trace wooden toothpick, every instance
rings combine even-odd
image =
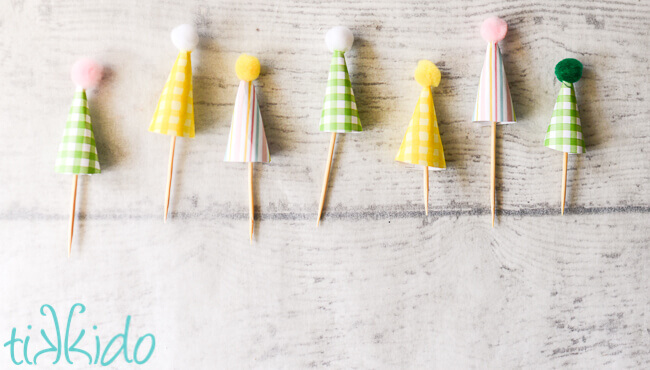
[[[423,187],[424,189],[425,215],[428,215],[428,208],[429,188],[429,177],[428,168],[426,165],[424,168],[424,178],[423,176],[424,182]]]
[[[170,193],[172,180],[173,168],[174,156],[176,136],[171,136],[171,144],[169,158],[168,178],[165,198],[164,215],[164,222],[166,223],[168,212],[170,197]]]
[[[254,226],[254,205],[253,182],[253,162],[249,162],[249,187],[250,213],[249,211],[250,217],[250,242],[252,245]]]
[[[564,214],[565,204],[566,191],[567,177],[568,154],[569,153],[565,152],[564,151],[563,160],[563,174],[562,178],[561,199],[561,212],[562,216]]]
[[[496,161],[496,122],[492,122],[491,147],[491,164],[490,197],[491,209],[492,223],[492,227],[494,227],[495,217],[495,208],[496,204],[495,193],[495,183]]]
[[[72,198],[71,212],[69,224],[69,232],[68,255],[69,259],[71,252],[71,247],[73,239],[74,227],[75,218],[76,198],[77,189],[78,175],[75,174],[73,179]]]
[[[319,209],[318,213],[317,226],[319,225],[322,213],[325,198],[328,185],[328,181],[330,172],[333,155],[336,139],[336,132],[333,132],[331,138],[329,149],[328,157],[326,165],[324,180],[322,188]]]

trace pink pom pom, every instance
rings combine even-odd
[[[91,89],[97,86],[102,77],[103,67],[95,61],[89,58],[82,58],[76,61],[72,67],[71,74],[72,81],[78,86],[84,89]]]
[[[480,32],[483,39],[488,42],[496,43],[504,39],[508,29],[507,23],[503,19],[496,17],[490,17],[485,20],[481,26]]]

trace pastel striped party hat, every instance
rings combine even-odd
[[[259,75],[260,67],[257,58],[244,54],[237,60],[237,75],[241,79],[238,90],[232,119],[227,148],[224,161],[235,162],[270,162],[270,153],[258,102],[257,89],[251,82]]]
[[[320,131],[341,133],[356,132],[362,131],[362,127],[359,119],[355,97],[352,88],[344,54],[352,47],[353,37],[350,31],[343,27],[335,27],[327,34],[326,39],[328,46],[333,53],[330,65],[330,69],[322,113],[319,126]],[[342,35],[345,36],[337,40]]]
[[[498,43],[504,38],[507,31],[507,24],[499,18],[493,17],[486,20],[483,24],[481,30],[482,37],[488,42],[485,59],[480,79],[479,86],[474,113],[472,120],[483,124],[489,124],[493,122],[500,124],[508,124],[516,122],[516,118],[500,50]]]
[[[583,65],[576,59],[564,59],[556,65],[555,72],[557,77],[562,83],[559,94],[556,100],[552,117],[545,136],[544,145],[549,148],[572,154],[580,154],[586,152],[581,123],[573,84],[581,78]]]
[[[195,137],[195,123],[194,118],[191,52],[198,42],[198,36],[190,25],[180,25],[172,31],[172,41],[179,49],[179,53],[167,80],[150,124],[148,131],[175,136],[190,137]]]
[[[73,174],[83,174],[87,175],[100,173],[100,166],[98,158],[95,140],[92,127],[91,118],[89,114],[87,98],[85,90],[81,87],[77,87],[69,112],[67,121],[62,140],[60,144],[55,166],[56,173]]]
[[[416,79],[423,87],[407,130],[395,160],[409,164],[426,166],[430,169],[437,170],[441,170],[446,168],[446,164],[439,132],[431,90],[431,86],[435,87],[439,84],[440,78],[440,72],[436,66],[430,61],[423,60],[418,63],[416,71]]]

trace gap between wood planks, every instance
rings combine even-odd
[[[464,207],[460,209],[437,209],[429,207],[429,216],[425,216],[424,211],[418,206],[400,208],[392,207],[372,208],[357,210],[342,211],[335,208],[323,215],[323,222],[341,220],[377,220],[394,219],[456,217],[465,216],[488,216],[492,213],[489,207]],[[564,217],[575,215],[634,214],[643,214],[650,213],[650,206],[614,206],[612,207],[574,207],[566,209]],[[242,209],[242,211],[232,212],[213,212],[209,211],[189,212],[170,212],[170,222],[175,219],[179,221],[190,220],[206,220],[227,219],[240,220],[249,218],[249,211]],[[561,216],[558,206],[550,206],[516,209],[499,209],[496,217],[526,217]],[[260,208],[256,206],[255,219],[260,221],[269,220],[311,220],[316,216],[316,211],[280,212],[260,212]],[[59,220],[69,216],[61,214],[53,214],[35,213],[17,210],[9,213],[0,214],[0,220],[9,221],[34,220]],[[78,213],[77,220],[114,220],[137,219],[145,220],[160,219],[159,215],[153,214],[94,214]]]

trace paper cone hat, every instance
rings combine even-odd
[[[434,105],[430,87],[423,87],[406,133],[402,142],[395,160],[409,164],[426,166],[430,169],[445,169],[446,165],[436,117]]]
[[[149,131],[169,135],[185,137],[195,137],[195,129],[193,103],[192,82],[191,51],[180,51],[168,78],[160,98],[151,123],[149,127]]]
[[[488,42],[485,59],[480,79],[478,93],[473,117],[472,121],[487,124],[494,122],[498,124],[507,124],[516,122],[510,91],[503,65],[502,58],[498,42],[504,39],[507,32],[507,23],[503,20],[497,17],[490,17],[483,22],[480,32],[483,39]]]
[[[544,142],[544,146],[560,151],[572,154],[578,154],[586,152],[583,138],[582,129],[573,83],[578,81],[581,77],[582,73],[582,64],[575,59],[565,59],[556,65],[555,72],[562,85],[554,107],[552,118],[547,130]]]
[[[359,118],[354,94],[352,88],[343,51],[334,50],[330,65],[330,69],[322,113],[319,127],[320,131],[341,133],[356,132],[363,131]]]
[[[228,144],[225,156],[224,161],[239,162],[270,162],[270,153],[266,137],[258,102],[256,87],[251,82],[241,81],[238,90],[230,130]]]
[[[505,72],[499,47],[497,43],[489,43],[487,47],[486,57],[481,75],[476,103],[473,117],[473,121],[487,124],[493,122],[500,124],[506,124],[515,123],[516,119],[509,88]]]
[[[59,173],[70,174],[97,174],[101,173],[91,121],[88,108],[87,98],[84,88],[78,87],[70,108],[66,125],[61,143],[59,149],[55,167],[55,171]]]

